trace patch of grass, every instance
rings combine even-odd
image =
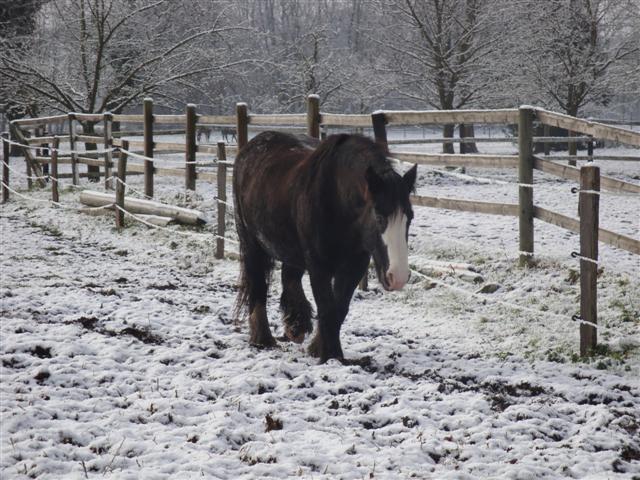
[[[624,300],[625,299],[617,298],[612,300],[609,304],[611,308],[620,310],[620,321],[627,323],[640,323],[640,310],[635,309]]]
[[[506,351],[501,351],[496,353],[496,357],[501,360],[507,360],[509,357],[513,355],[512,352]]]
[[[640,349],[640,347],[636,345],[632,344],[622,344],[619,349],[612,349],[609,345],[605,344],[598,344],[594,350],[592,354],[596,357],[606,357],[616,361],[623,362],[628,358],[631,354]]]
[[[573,269],[569,269],[569,271],[568,276],[566,280],[568,283],[573,285],[577,283],[580,277],[579,271]]]
[[[546,360],[551,362],[560,363],[566,363],[567,359],[567,353],[559,349],[553,349],[555,350],[551,350],[547,351],[546,356]]]
[[[37,223],[33,221],[27,221],[27,224],[31,227],[37,229],[41,231],[46,235],[54,237],[60,237],[64,234],[54,225],[45,225]]]
[[[567,352],[562,349],[555,349],[547,352],[547,360],[560,363],[565,363],[568,358],[573,363],[591,364],[596,368],[602,370],[606,370],[610,368],[623,366],[630,357],[640,350],[640,346],[633,344],[622,344],[619,349],[614,349],[608,344],[604,343],[600,343],[592,350],[591,354],[584,357],[580,356],[578,352]]]
[[[624,287],[629,285],[630,281],[628,278],[620,278],[616,280],[617,285],[620,287]]]
[[[283,422],[280,419],[273,417],[269,414],[268,413],[265,417],[265,418],[266,425],[265,432],[269,432],[275,430],[282,430],[283,426]]]
[[[621,322],[634,323],[640,323],[640,311],[636,310],[632,310],[630,307],[624,306],[622,310],[620,317]]]

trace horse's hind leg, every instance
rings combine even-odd
[[[313,328],[311,321],[312,312],[312,308],[304,293],[301,282],[304,270],[283,263],[282,268],[282,293],[280,301],[281,310],[283,311],[283,318],[285,334],[288,339],[296,343],[303,343],[306,333],[310,333]]]
[[[250,340],[250,344],[262,347],[272,347],[277,344],[270,331],[266,310],[266,305],[268,289],[268,281],[272,267],[272,262],[270,258],[263,249],[254,243],[245,250],[245,255],[243,261],[244,274],[248,296],[250,317],[249,315]]]

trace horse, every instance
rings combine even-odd
[[[203,136],[206,137],[206,141],[209,142],[213,129],[212,127],[204,126],[199,126],[197,129],[197,141],[200,142]]]
[[[304,273],[308,272],[317,310],[317,331],[307,350],[322,363],[334,358],[346,364],[340,341],[340,330],[347,314],[353,293],[359,281],[366,274],[372,256],[379,282],[388,291],[401,289],[409,279],[408,252],[408,231],[413,215],[410,198],[416,179],[416,164],[402,176],[393,169],[386,147],[363,136],[345,134],[331,135],[322,141],[281,132],[267,131],[256,136],[240,151],[234,164],[233,184],[236,226],[240,245],[240,281],[235,313],[238,319],[248,312],[250,344],[260,347],[272,347],[276,345],[268,323],[266,305],[270,276],[276,260],[281,262],[282,292],[279,305],[283,313],[284,335],[281,340],[302,343],[306,334],[312,332],[312,308],[303,291],[301,280]]]
[[[236,129],[233,127],[222,127],[221,130],[221,134],[223,138],[224,141],[228,143],[230,141],[229,140],[237,142]]]

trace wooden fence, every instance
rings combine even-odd
[[[151,99],[145,99],[142,115],[88,114],[75,113],[43,118],[18,120],[11,122],[13,137],[19,144],[40,147],[35,153],[29,148],[23,148],[28,174],[42,177],[41,165],[52,165],[51,175],[57,188],[57,164],[71,163],[73,184],[78,184],[80,176],[78,166],[82,164],[103,167],[106,189],[112,188],[113,152],[119,150],[117,174],[122,181],[129,174],[144,174],[144,194],[150,198],[154,196],[154,176],[184,176],[186,189],[195,190],[197,180],[216,182],[218,190],[218,230],[217,255],[224,255],[224,221],[226,210],[227,169],[234,165],[226,160],[227,153],[233,155],[248,142],[250,126],[265,129],[283,127],[305,129],[308,135],[319,139],[322,127],[372,128],[376,141],[388,147],[387,130],[388,126],[463,124],[518,125],[518,155],[452,154],[419,153],[390,148],[390,155],[400,161],[425,165],[512,168],[518,168],[519,203],[511,204],[426,196],[412,196],[413,205],[470,212],[518,217],[519,229],[520,265],[533,266],[534,246],[534,218],[580,234],[581,291],[580,327],[581,335],[581,354],[585,355],[596,346],[597,321],[595,269],[598,259],[598,241],[640,255],[640,240],[598,227],[599,189],[630,194],[640,194],[640,185],[600,175],[598,166],[589,165],[578,168],[533,155],[534,123],[564,128],[590,139],[604,139],[640,148],[640,133],[617,127],[527,106],[517,109],[438,111],[377,111],[370,115],[357,115],[321,113],[317,96],[308,96],[307,112],[303,114],[251,114],[244,103],[237,104],[235,115],[198,115],[194,105],[187,105],[184,115],[155,115]],[[533,201],[535,170],[580,183],[580,220],[535,205]],[[196,139],[198,126],[236,127],[237,145],[198,145]],[[58,155],[59,136],[28,136],[27,130],[62,121],[69,124],[68,142],[72,153]],[[153,137],[155,125],[179,125],[184,128],[186,142],[160,142]],[[114,122],[143,125],[143,140],[124,140],[115,135],[112,128]],[[156,166],[154,162],[157,156],[169,152],[184,152],[185,168],[169,168]],[[103,123],[103,134],[99,136],[78,135],[74,125],[79,121]],[[197,153],[217,155],[217,173],[205,172],[198,169]],[[78,142],[104,148],[101,152],[77,152],[76,146]],[[3,172],[3,202],[8,199],[9,171],[5,168]],[[123,205],[123,189],[117,190],[117,204]],[[122,225],[122,211],[117,210],[117,225]],[[127,162],[130,157],[142,159],[142,163]],[[5,158],[8,158],[8,143],[5,142]],[[43,155],[46,150],[56,154]],[[47,149],[53,144],[54,150]]]

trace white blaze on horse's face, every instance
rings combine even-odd
[[[398,290],[402,289],[409,279],[408,251],[407,236],[407,217],[402,210],[398,210],[393,215],[389,217],[386,229],[382,234],[382,238],[387,250],[389,261],[389,267],[385,275],[386,282],[389,290]]]

